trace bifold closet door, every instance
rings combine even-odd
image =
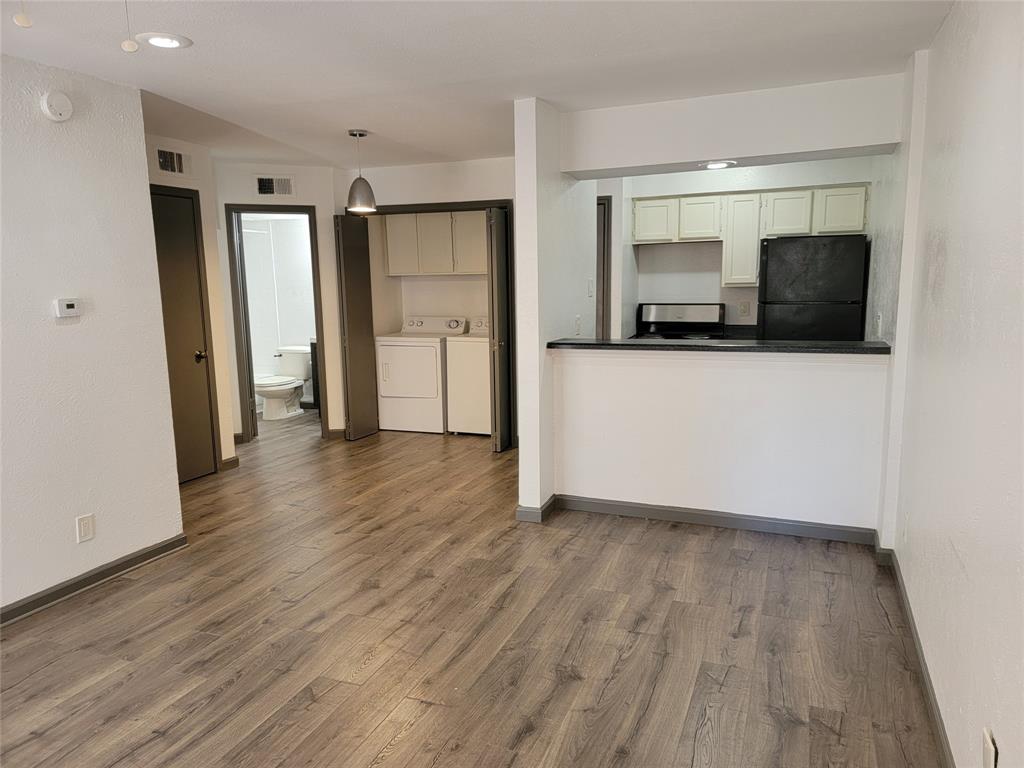
[[[348,215],[335,216],[342,331],[343,374],[345,397],[346,439],[355,440],[376,433],[379,428],[377,395],[376,356],[372,309],[368,225],[366,217]]]
[[[487,210],[488,230],[489,289],[491,376],[492,451],[499,452],[512,448],[515,442],[514,425],[514,404],[512,355],[512,327],[511,302],[512,278],[510,265],[508,213],[503,209],[493,208]]]

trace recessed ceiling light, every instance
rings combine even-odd
[[[184,48],[189,47],[193,44],[192,40],[184,36],[171,33],[161,32],[146,32],[135,35],[135,39],[140,42],[145,42],[153,46],[166,49]]]
[[[710,161],[702,164],[706,169],[713,170],[728,168],[737,164],[737,162],[732,160],[719,160],[717,161]]]

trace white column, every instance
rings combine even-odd
[[[519,516],[523,519],[537,519],[554,494],[553,403],[552,361],[545,346],[549,340],[576,335],[591,337],[595,334],[596,224],[596,182],[576,180],[560,171],[561,115],[554,107],[540,100],[532,98],[515,101],[515,242],[518,422],[519,446]]]

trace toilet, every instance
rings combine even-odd
[[[254,377],[255,394],[263,400],[263,420],[280,420],[303,413],[300,404],[304,388],[311,377],[311,359],[310,346],[278,346],[276,357],[276,375],[258,375]]]

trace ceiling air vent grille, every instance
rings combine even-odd
[[[289,177],[264,177],[260,176],[256,178],[257,194],[261,196],[293,196],[293,180]]]

